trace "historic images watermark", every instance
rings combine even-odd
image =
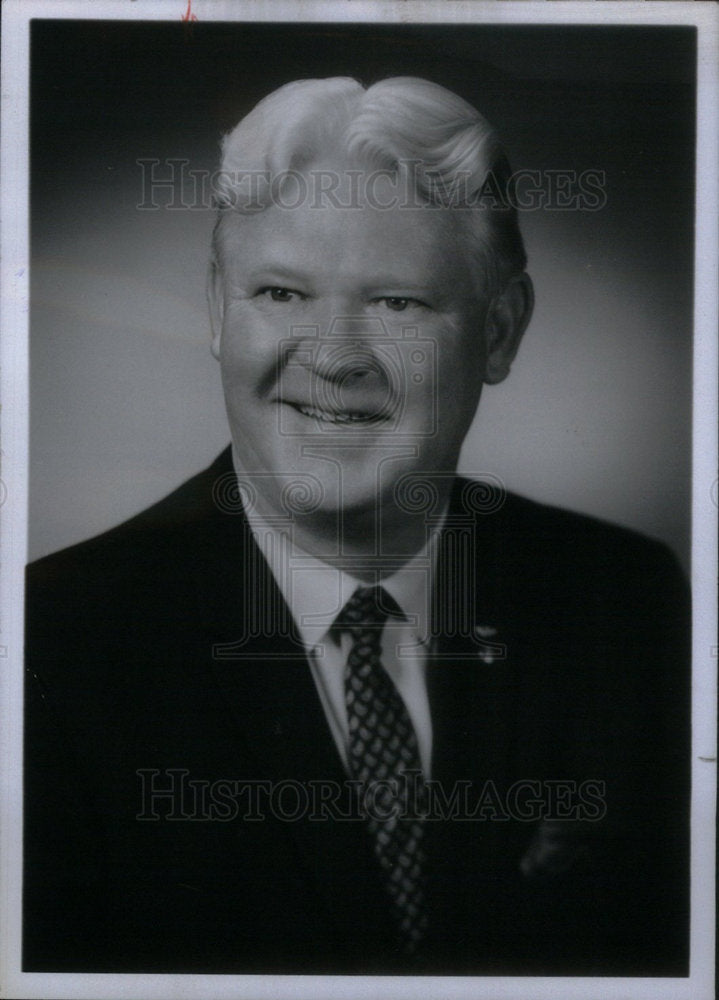
[[[387,495],[387,482],[395,479],[396,463],[420,455],[422,447],[437,435],[439,406],[437,362],[441,346],[437,337],[421,335],[421,321],[404,321],[404,310],[398,308],[392,321],[374,313],[334,316],[327,325],[287,323],[286,337],[278,337],[275,357],[277,408],[275,433],[297,453],[284,472],[233,470],[218,477],[213,486],[213,500],[222,514],[251,517],[256,510],[264,519],[252,529],[266,536],[259,548],[271,553],[274,571],[287,596],[305,585],[306,556],[293,548],[295,529],[302,518],[320,509],[328,491],[343,499],[346,495],[346,462],[359,453],[375,456],[367,471],[377,498]],[[423,522],[427,546],[442,526],[446,529],[442,559],[434,571],[429,550],[417,560],[412,571],[428,575],[421,642],[431,642],[428,626],[438,617],[435,603],[443,592],[467,594],[466,611],[443,623],[445,633],[466,638],[466,655],[489,665],[508,656],[506,646],[491,623],[475,621],[470,611],[476,604],[475,548],[479,521],[501,510],[508,494],[504,482],[491,472],[477,472],[457,483],[453,471],[408,471],[391,483],[391,503],[400,511]],[[253,582],[254,564],[245,564],[244,602],[236,642],[214,646],[215,659],[239,659],[258,656],[253,639],[267,634],[291,636],[293,627],[272,590],[261,608],[256,603]],[[404,562],[380,534],[377,551],[363,558],[362,569],[380,578],[397,570]],[[333,556],[346,557],[342,517],[336,518]],[[280,504],[263,514],[261,499],[270,484],[278,493]],[[445,522],[448,496],[455,489],[462,491],[450,524]],[[397,656],[416,656],[417,648],[397,646]]]
[[[398,170],[348,170],[311,169],[304,171],[290,169],[275,173],[260,168],[234,172],[191,167],[189,159],[181,157],[136,159],[139,175],[137,210],[213,210],[219,205],[246,213],[263,210],[271,205],[290,211],[305,207],[320,209],[331,207],[349,210],[374,209],[430,209],[439,205],[453,208],[531,211],[599,211],[607,203],[607,178],[604,169],[590,168],[580,171],[568,168],[518,169],[505,178],[498,178],[490,169],[478,189],[469,171],[458,171],[451,182],[427,170],[419,160],[401,161]],[[429,191],[429,199],[422,196],[417,181],[421,174],[423,188]]]
[[[258,502],[268,476],[281,485],[282,510],[272,515],[272,524],[261,530],[270,536],[266,548],[272,552],[275,569],[286,594],[292,595],[296,587],[303,587],[308,558],[293,548],[294,530],[298,519],[319,507],[325,490],[320,478],[309,473],[228,472],[220,475],[213,485],[213,500],[222,513],[243,519],[249,556],[241,571],[243,578],[236,641],[213,645],[213,658],[219,660],[257,659],[259,653],[254,639],[267,635],[292,639],[295,633],[292,619],[282,614],[283,600],[277,589],[269,588],[261,605],[257,603],[253,581],[260,550],[251,544],[251,530],[244,520]],[[443,556],[434,567],[429,551],[414,562],[414,573],[425,573],[430,586],[425,587],[424,624],[431,630],[417,636],[418,641],[432,645],[434,659],[441,655],[434,645],[431,624],[439,617],[443,593],[465,593],[469,599],[443,623],[443,635],[464,639],[463,650],[452,648],[450,661],[469,660],[493,667],[508,659],[508,647],[494,623],[474,620],[478,582],[476,567],[477,532],[482,519],[500,512],[508,494],[502,479],[490,473],[476,472],[460,483],[459,506],[463,512],[444,522]],[[393,486],[394,501],[400,509],[423,518],[428,539],[442,522],[444,511],[442,500],[451,473],[407,472]],[[375,573],[377,584],[385,573],[403,563],[396,555],[379,551],[374,558],[364,557],[363,566]],[[416,656],[417,648],[396,643],[397,658]],[[390,642],[403,621],[389,621],[385,627],[386,642]],[[280,654],[274,647],[270,659],[298,658],[304,662],[305,652]],[[338,476],[337,492],[342,495],[342,467],[333,465],[326,473]],[[337,550],[341,552],[341,521],[338,527]],[[333,438],[322,438],[321,445],[331,448]],[[319,646],[312,652],[321,659],[324,649]],[[376,472],[379,490],[382,469]],[[390,456],[397,452],[394,446],[389,449]],[[331,614],[340,612],[339,602]]]
[[[327,434],[352,432],[354,439],[363,432],[391,434],[397,445],[437,435],[438,392],[437,369],[440,346],[437,338],[422,336],[417,324],[404,322],[391,326],[377,313],[370,315],[334,316],[325,330],[314,324],[291,324],[289,335],[277,345],[278,391],[284,406],[278,408],[278,431],[282,436],[303,437],[308,429],[289,418],[295,409],[312,420],[312,429]],[[423,423],[408,425],[404,418],[410,393],[424,390]],[[398,298],[399,306],[409,301]]]
[[[503,788],[490,779],[480,781],[458,780],[449,784],[430,779],[425,781],[419,771],[409,770],[401,777],[366,783],[354,780],[251,780],[227,778],[208,779],[195,777],[185,768],[138,768],[138,821],[204,822],[263,821],[271,819],[287,822],[365,821],[369,818],[382,822],[394,819],[420,818],[427,821],[505,822],[512,820],[526,823],[576,821],[599,822],[607,812],[605,781],[597,779],[521,779]]]

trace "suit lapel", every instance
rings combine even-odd
[[[484,516],[468,509],[466,480],[457,480],[440,544],[433,602],[434,653],[428,671],[429,696],[433,723],[433,776],[445,816],[428,824],[429,887],[437,949],[440,954],[455,953],[455,969],[477,958],[477,952],[491,937],[492,895],[502,881],[500,873],[511,862],[506,823],[493,816],[494,804],[501,801],[513,769],[513,722],[516,697],[516,664],[512,657],[514,620],[502,591],[500,570],[504,536],[501,512]]]
[[[291,782],[310,808],[306,811],[297,807],[296,791],[288,791],[286,801],[299,814],[292,820],[280,818],[295,849],[298,864],[304,866],[311,889],[322,901],[327,915],[328,939],[356,942],[358,966],[366,965],[368,943],[379,947],[391,937],[385,915],[386,903],[365,825],[356,816],[351,791],[330,730],[292,616],[268,566],[254,542],[244,514],[210,510],[194,536],[193,548],[199,613],[211,652],[210,670],[231,725],[240,760],[252,760],[252,779],[273,783]]]
[[[512,710],[516,689],[516,665],[511,655],[514,644],[512,636],[517,624],[510,612],[502,585],[501,560],[504,533],[501,512],[482,517],[466,507],[467,480],[457,480],[440,546],[434,591],[433,614],[434,653],[429,670],[429,691],[434,733],[433,778],[450,781],[459,778],[503,780],[507,774]]]

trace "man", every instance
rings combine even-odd
[[[25,966],[29,971],[681,975],[687,963],[688,683],[685,587],[661,546],[622,530],[509,495],[499,486],[456,477],[459,453],[484,385],[506,378],[531,314],[532,290],[515,213],[502,196],[510,171],[491,128],[465,101],[428,81],[396,78],[369,87],[342,78],[289,84],[267,97],[225,138],[209,284],[213,352],[220,363],[233,445],[212,466],[160,503],[115,530],[31,566],[28,587],[26,770]]]

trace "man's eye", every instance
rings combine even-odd
[[[411,305],[420,306],[424,304],[418,300],[410,297],[392,296],[385,296],[377,301],[384,303],[389,310],[400,312],[405,310]]]
[[[297,297],[302,297],[299,293],[287,288],[275,286],[271,286],[260,289],[260,294],[267,296],[273,301],[286,303],[291,301]]]
[[[389,296],[383,299],[388,309],[395,311],[404,311],[407,307],[409,305],[410,299],[402,297]]]

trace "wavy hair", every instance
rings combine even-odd
[[[391,171],[409,183],[425,204],[455,207],[492,294],[500,289],[509,278],[525,269],[526,256],[515,209],[505,194],[511,170],[493,127],[466,101],[438,84],[415,77],[388,78],[366,88],[353,78],[337,77],[289,82],[260,101],[222,141],[221,165],[215,187],[218,216],[213,237],[213,261],[222,262],[222,226],[228,214],[255,212],[270,204],[273,179],[304,171],[323,154],[336,152],[371,170]],[[252,175],[254,186],[251,199],[243,186]]]

